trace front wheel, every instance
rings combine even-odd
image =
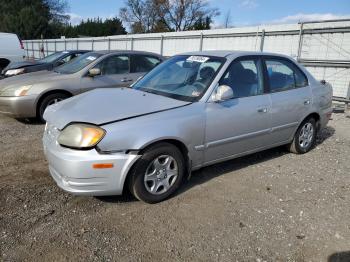
[[[37,116],[40,122],[41,121],[43,124],[45,121],[43,117],[45,110],[48,106],[52,105],[61,101],[68,98],[69,96],[69,95],[61,93],[55,93],[47,96],[42,100],[38,108],[38,112]]]
[[[301,154],[305,153],[311,150],[315,143],[316,139],[316,122],[313,118],[309,118],[305,120],[304,120],[296,132],[294,138],[292,142],[289,146],[289,149],[292,153]]]
[[[131,171],[129,182],[129,188],[131,193],[140,200],[149,203],[155,203],[163,201],[176,191],[180,185],[185,173],[185,163],[184,158],[180,150],[172,144],[166,143],[161,143],[150,148],[144,152]]]

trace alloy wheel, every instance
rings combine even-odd
[[[300,147],[304,149],[309,147],[313,140],[314,136],[314,128],[312,124],[308,122],[304,124],[304,125],[300,131],[299,138],[299,143]]]
[[[154,159],[150,164],[146,170],[144,177],[144,184],[147,191],[152,194],[157,195],[162,194],[168,191],[174,184],[177,178],[179,173],[178,169],[178,165],[176,161],[172,156],[168,155],[161,155]]]

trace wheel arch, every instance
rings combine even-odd
[[[318,131],[320,127],[320,117],[319,113],[315,112],[313,112],[309,114],[305,117],[304,118],[301,122],[298,128],[299,128],[302,122],[309,118],[313,118],[316,122],[316,127]]]
[[[5,58],[0,58],[0,68],[4,68],[9,65],[11,61]]]
[[[60,89],[54,89],[45,92],[40,95],[36,103],[36,114],[38,117],[39,111],[39,109],[42,102],[46,97],[52,94],[64,94],[69,96],[70,97],[74,95],[70,92],[66,90]]]
[[[168,143],[174,146],[179,149],[183,156],[185,160],[186,167],[187,173],[187,178],[189,178],[191,173],[191,160],[189,155],[189,151],[187,147],[184,142],[183,143],[180,139],[172,138],[162,138],[164,139],[159,139],[146,144],[139,149],[141,150],[137,150],[137,154],[141,155],[148,149],[158,144],[163,143]],[[123,191],[129,190],[128,189],[129,180],[131,176],[132,170],[137,162],[136,160],[129,169],[127,173],[123,182]],[[132,152],[131,150],[129,153]]]
[[[153,141],[142,146],[140,150],[139,149],[139,154],[143,154],[147,149],[157,144],[162,143],[168,143],[173,145],[179,149],[183,156],[185,160],[187,170],[190,170],[191,166],[191,161],[188,148],[183,141],[179,140],[181,139],[170,137],[172,138],[164,138]]]

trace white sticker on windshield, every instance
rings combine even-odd
[[[96,57],[90,56],[86,58],[88,60],[93,61],[97,58]]]
[[[209,57],[199,56],[191,56],[186,59],[188,61],[203,63],[207,61],[208,59],[209,61]]]
[[[198,91],[193,91],[192,94],[193,97],[197,97],[200,96],[201,93]]]

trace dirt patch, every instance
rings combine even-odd
[[[317,145],[312,151],[304,155],[289,154],[281,147],[205,168],[194,173],[191,180],[183,186],[176,196],[160,204],[150,205],[137,201],[129,196],[107,197],[76,197],[64,192],[57,187],[49,175],[41,144],[44,125],[30,124],[0,116],[0,260],[7,261],[33,260],[38,261],[66,260],[87,261],[101,260],[107,261],[243,261],[327,261],[350,260],[350,122],[349,113],[334,115],[327,128],[319,134]]]

